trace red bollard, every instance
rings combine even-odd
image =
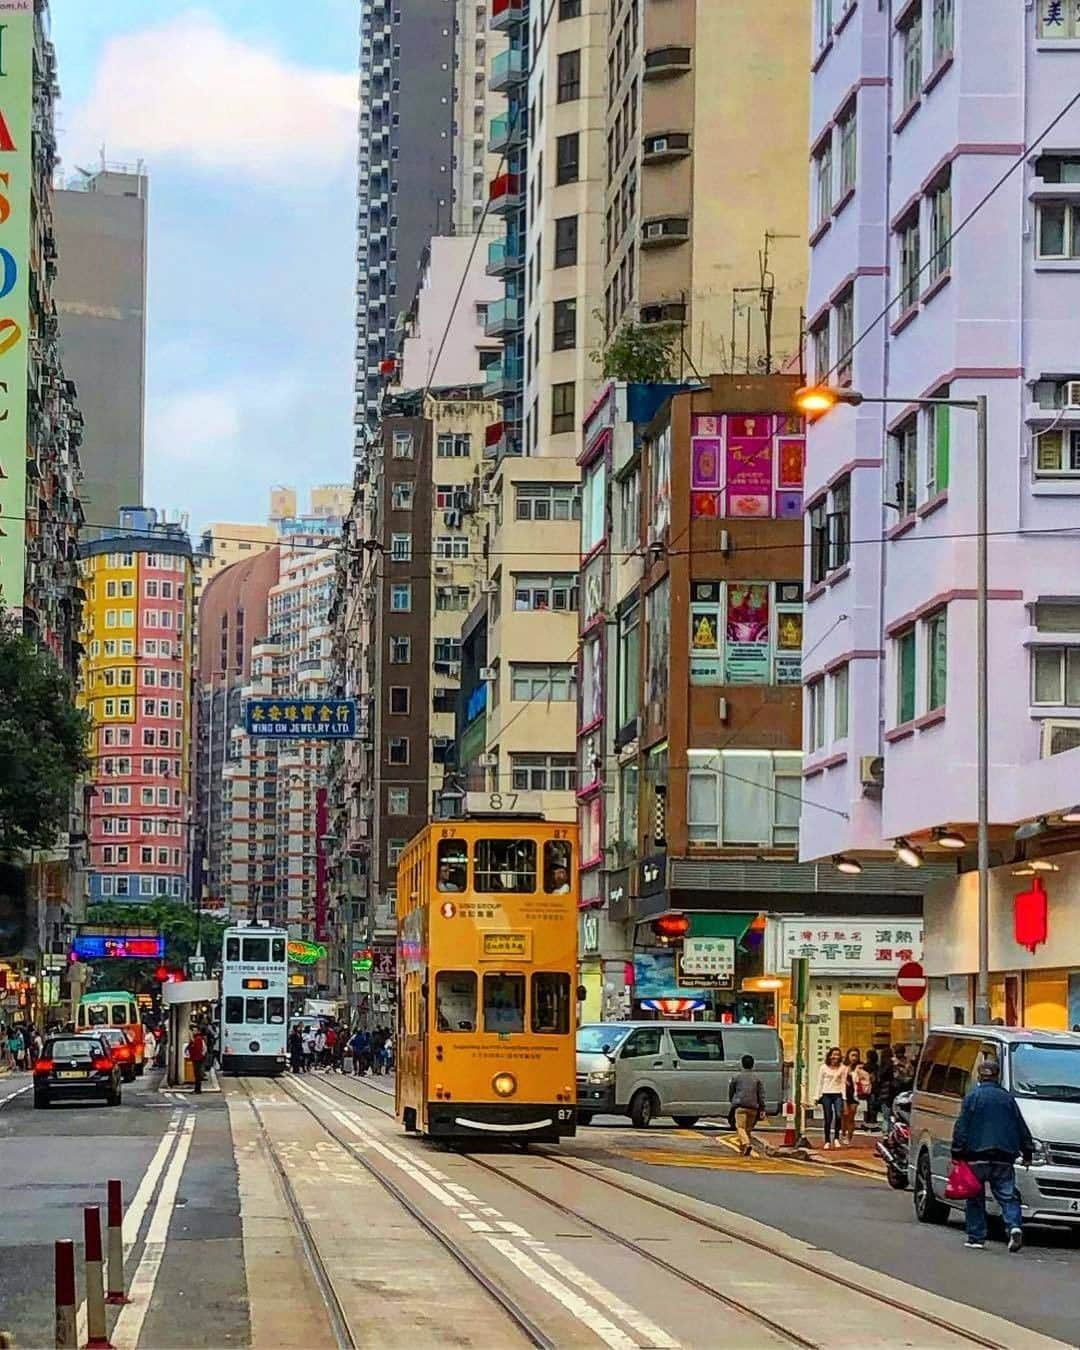
[[[108,1180],[108,1291],[105,1303],[112,1305],[123,1305],[129,1301],[125,1294],[124,1271],[124,1250],[122,1229],[123,1219],[122,1184],[120,1180]]]
[[[100,1217],[100,1209],[96,1206],[84,1207],[84,1224],[87,1324],[88,1337],[86,1345],[88,1350],[111,1350],[111,1344],[108,1339],[104,1292],[103,1259]]]
[[[57,1240],[55,1244],[55,1350],[77,1350],[77,1320],[74,1248],[71,1240]]]

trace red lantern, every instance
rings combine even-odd
[[[169,971],[167,967],[163,965],[159,965],[154,972],[154,978],[161,983],[167,982],[169,978]]]
[[[663,914],[652,922],[653,932],[658,936],[668,938],[683,937],[688,933],[690,926],[690,921],[687,915],[678,913]]]
[[[1016,942],[1034,953],[1038,945],[1046,942],[1048,933],[1047,895],[1042,879],[1037,876],[1032,881],[1030,890],[1016,894],[1014,898],[1014,933]]]

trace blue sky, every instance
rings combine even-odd
[[[146,502],[163,508],[189,511],[194,530],[211,520],[262,521],[271,483],[310,484],[351,479],[357,0],[213,0],[213,4],[155,0],[50,0],[62,95],[58,118],[64,172],[96,164],[103,144],[109,161],[146,161],[150,182]]]

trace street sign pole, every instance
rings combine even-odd
[[[806,1110],[805,1076],[806,1070],[806,1012],[809,990],[809,960],[805,957],[793,957],[791,964],[791,999],[795,1024],[795,1080],[794,1091],[796,1147],[808,1147],[805,1130]]]

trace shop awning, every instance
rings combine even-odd
[[[735,913],[689,912],[690,926],[688,936],[697,937],[724,937],[733,938],[737,944],[741,942],[746,933],[758,917],[756,913]]]

